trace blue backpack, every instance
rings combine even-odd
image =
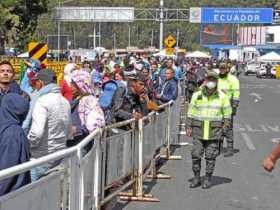
[[[115,118],[114,114],[117,109],[118,109],[122,102],[120,99],[124,97],[126,93],[126,89],[116,81],[112,80],[109,81],[103,84],[102,89],[103,91],[99,99],[99,103],[104,113],[105,119],[107,125],[110,124],[114,123]]]
[[[104,110],[110,108],[111,108],[112,104],[112,100],[114,95],[118,88],[118,85],[116,81],[110,80],[102,85],[102,93],[99,99],[99,103],[102,109]]]

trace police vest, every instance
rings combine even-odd
[[[193,137],[196,137],[205,140],[217,139],[221,138],[222,130],[223,123],[224,119],[230,119],[232,112],[231,105],[229,99],[225,94],[220,91],[218,91],[211,96],[207,96],[205,88],[195,93],[194,94],[190,103],[188,113],[188,118],[190,118],[192,122],[193,133]]]
[[[229,98],[231,100],[239,101],[240,99],[240,86],[239,81],[234,75],[230,74],[228,74],[228,76],[224,78],[219,78],[218,83],[218,90],[219,90],[225,93]]]

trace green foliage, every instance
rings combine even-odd
[[[3,47],[3,40],[12,41],[22,49],[28,41],[34,40],[39,41],[47,41],[47,34],[57,34],[57,23],[52,21],[50,13],[54,7],[58,5],[59,0],[0,0],[0,54]],[[152,43],[158,47],[159,23],[151,21],[139,21],[131,23],[102,23],[102,46],[109,48],[113,48],[113,34],[116,34],[117,44],[117,48],[123,48],[128,46],[128,28],[131,29],[131,46],[146,47]],[[211,6],[224,7],[276,7],[280,8],[280,0],[189,0],[164,0],[165,7],[187,9],[191,7]],[[186,22],[174,22],[170,23],[166,22],[164,26],[164,36],[171,34],[176,37],[177,29],[180,33],[179,46],[190,49],[195,49],[199,48],[199,25]],[[120,6],[124,7],[147,8],[158,8],[160,0],[83,0],[61,0],[61,5],[78,6],[99,6],[116,7]],[[88,35],[93,34],[93,27],[94,23],[63,23],[61,26],[61,34],[71,35],[74,47],[87,47],[89,40]],[[38,25],[38,19],[43,13],[49,20],[40,19]],[[155,38],[152,41],[152,32]]]
[[[31,38],[35,31],[37,26],[37,21],[39,16],[47,11],[48,5],[48,0],[1,0],[0,5],[1,14],[0,15],[0,53],[3,53],[4,45],[5,41],[11,42],[12,40],[16,43],[17,47],[23,48],[26,44],[27,41]]]

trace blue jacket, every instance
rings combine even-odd
[[[169,80],[165,81],[163,85],[161,85],[159,95],[160,93],[160,98],[159,100],[164,103],[166,103],[172,100],[176,100],[178,95],[178,85],[176,80],[174,79]]]
[[[29,143],[27,138],[21,126],[22,123],[25,118],[28,111],[29,105],[28,101],[19,95],[13,93],[9,93],[3,97],[2,104],[0,110],[0,169],[1,170],[15,166],[23,163],[29,161],[30,156]],[[0,181],[0,196],[15,190],[31,182],[30,173],[29,171],[13,177],[5,179]]]
[[[173,66],[174,74],[174,78],[175,80],[179,80],[183,78],[183,73],[180,67]],[[161,81],[165,81],[166,77],[165,75],[166,69],[166,68],[162,69],[161,68],[160,75]]]
[[[0,106],[1,104],[1,103],[3,96],[9,93],[14,93],[21,94],[22,92],[19,86],[16,82],[17,81],[12,81],[10,84],[10,85],[7,91],[4,91],[0,89]]]

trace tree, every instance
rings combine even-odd
[[[0,12],[1,10],[0,19],[0,55],[5,53],[5,41],[7,41],[8,35],[8,34],[12,28],[17,26],[19,24],[19,20],[17,16],[11,13],[11,12],[14,8],[16,1],[12,0],[2,0],[0,4]]]
[[[1,12],[0,19],[0,54],[4,53],[5,46],[5,42],[13,40],[15,41],[17,47],[22,48],[26,45],[27,41],[31,39],[36,29],[37,25],[37,21],[39,16],[47,11],[47,5],[48,1],[46,0],[1,0],[0,7]]]

